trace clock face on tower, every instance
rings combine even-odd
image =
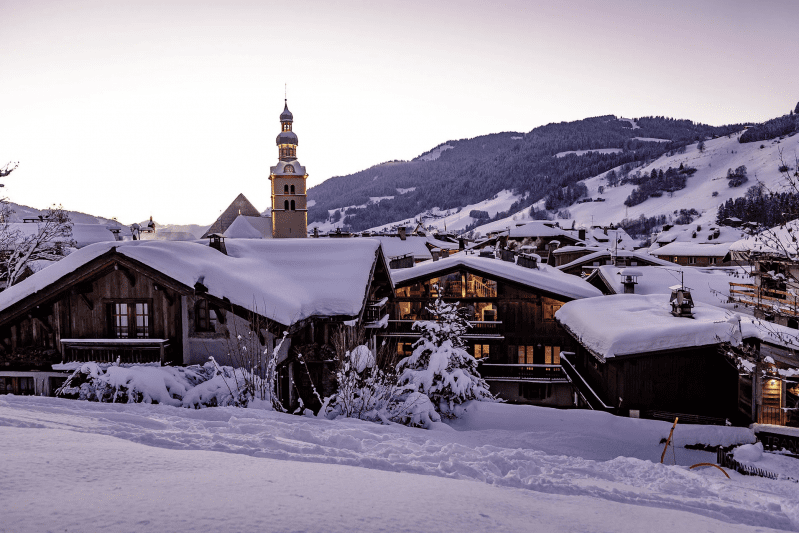
[[[293,165],[285,165],[284,170],[285,173],[294,173],[295,171]]]

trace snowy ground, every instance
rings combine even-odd
[[[330,421],[261,411],[226,408],[191,410],[159,405],[112,405],[47,398],[0,396],[0,479],[15,481],[0,484],[1,531],[203,531],[207,530],[328,531],[494,531],[498,530],[611,531],[730,531],[799,530],[799,490],[795,483],[731,474],[729,481],[716,468],[693,469],[657,464],[670,424],[584,411],[566,411],[497,404],[471,404],[463,420],[429,431],[348,420]],[[711,453],[682,448],[685,443],[728,444],[753,440],[748,429],[679,425],[675,433],[678,447],[666,457],[682,465],[714,459]]]

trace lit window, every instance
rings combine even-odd
[[[552,304],[544,303],[544,319],[549,321],[554,320],[554,315],[560,308],[562,304]]]
[[[489,351],[489,345],[479,345],[479,344],[474,346],[474,356],[476,359],[480,359],[484,357],[488,357],[490,352]]]

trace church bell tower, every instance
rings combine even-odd
[[[272,237],[277,238],[302,238],[307,237],[307,206],[306,183],[308,176],[305,169],[297,160],[296,153],[298,142],[298,136],[292,131],[293,117],[285,101],[284,111],[280,114],[281,131],[275,140],[279,150],[279,160],[276,166],[270,167],[271,194],[272,204]]]

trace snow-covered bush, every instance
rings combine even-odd
[[[186,367],[164,367],[149,365],[120,366],[116,364],[106,365],[91,362],[81,364],[57,391],[58,396],[81,400],[109,403],[151,403],[193,408],[227,406],[271,408],[270,398],[257,397],[252,391],[263,387],[261,378],[244,369],[237,369],[227,366],[221,367],[212,360],[205,364]]]
[[[414,328],[420,330],[422,336],[414,345],[413,353],[399,362],[396,368],[399,375],[398,384],[407,392],[419,392],[428,396],[439,413],[448,417],[455,417],[455,406],[468,400],[496,401],[495,397],[489,392],[487,383],[478,374],[476,359],[466,351],[462,338],[469,326],[457,304],[444,303],[440,296],[428,310],[435,319],[434,321],[421,321],[414,323]]]
[[[439,422],[440,418],[429,398],[424,393],[410,392],[397,386],[397,379],[392,369],[386,372],[377,367],[375,355],[365,345],[359,345],[347,353],[336,376],[338,387],[336,394],[325,400],[320,414],[329,419],[344,417],[384,423],[394,422],[417,427],[430,428],[433,422]]]

